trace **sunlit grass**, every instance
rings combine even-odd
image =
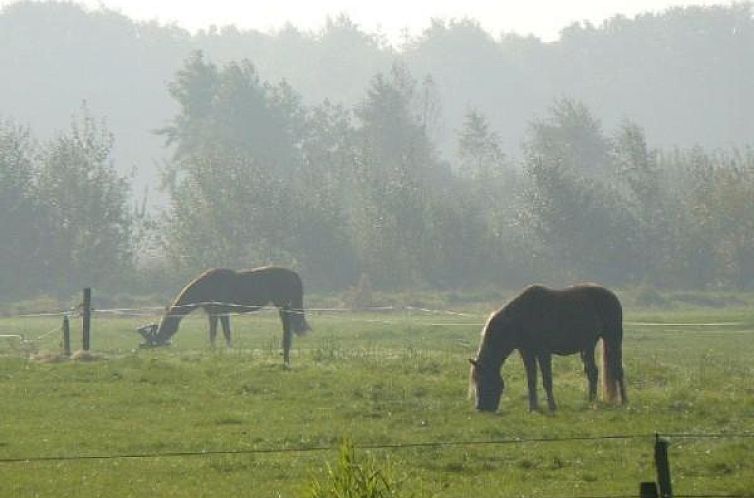
[[[357,449],[399,470],[403,490],[431,496],[588,496],[637,494],[639,481],[654,479],[652,448],[654,433],[739,434],[754,432],[754,347],[754,313],[744,308],[709,310],[627,310],[624,354],[631,404],[625,408],[588,404],[581,364],[575,357],[555,358],[555,387],[560,409],[556,414],[528,413],[522,362],[514,355],[505,365],[506,390],[499,414],[477,415],[467,397],[468,357],[474,355],[484,314],[472,308],[464,316],[412,313],[322,313],[309,316],[315,331],[294,341],[291,370],[284,370],[279,352],[280,326],[276,316],[268,313],[234,318],[234,349],[209,349],[205,317],[186,318],[170,348],[139,350],[135,327],[151,319],[95,316],[92,340],[95,361],[44,362],[26,358],[29,353],[7,341],[0,343],[0,458],[17,458],[143,455],[137,458],[0,463],[1,496],[305,496],[313,481],[326,479],[327,465],[337,463],[339,442],[348,437]],[[753,438],[672,439],[671,460],[676,494],[751,494],[754,490]],[[55,329],[57,318],[10,318],[0,320],[0,330],[16,330],[33,339]],[[599,436],[639,436],[625,439],[463,445],[459,442]],[[36,343],[40,361],[46,352],[59,351],[60,337],[54,332]],[[74,350],[80,347],[80,323],[73,322]],[[167,456],[182,452],[200,454],[193,456]]]

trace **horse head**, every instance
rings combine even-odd
[[[480,363],[479,359],[468,359],[471,364],[470,380],[472,389],[475,394],[476,408],[479,411],[495,412],[498,408],[504,388],[504,383],[500,373],[489,367]]]
[[[141,348],[169,345],[171,341],[167,340],[167,341],[160,337],[157,333],[159,326],[153,323],[137,328],[136,330],[146,341],[140,344]]]

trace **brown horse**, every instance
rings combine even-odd
[[[621,404],[627,403],[622,366],[622,307],[615,294],[601,286],[586,284],[569,287],[563,290],[553,290],[537,285],[529,287],[502,308],[491,315],[482,331],[481,343],[476,358],[471,360],[470,386],[475,395],[477,409],[481,411],[497,411],[504,386],[500,371],[506,358],[517,348],[522,358],[527,374],[530,410],[538,410],[537,389],[537,362],[541,370],[549,409],[554,411],[556,407],[552,389],[551,354],[566,355],[580,353],[588,381],[589,401],[596,400],[598,372],[595,360],[595,348],[599,338],[603,341],[604,383],[607,399],[613,403],[620,391]]]
[[[250,270],[238,271],[226,269],[211,269],[202,274],[183,288],[165,314],[158,326],[154,324],[142,327],[137,331],[147,340],[142,346],[156,346],[169,344],[172,336],[176,333],[181,319],[197,308],[202,307],[209,315],[209,339],[214,348],[218,320],[220,321],[227,346],[231,347],[230,313],[245,313],[255,311],[271,303],[278,308],[283,327],[283,349],[284,363],[288,365],[293,332],[300,336],[310,329],[303,314],[303,286],[298,274],[288,269],[277,267],[264,267]]]

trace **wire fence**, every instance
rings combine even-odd
[[[353,450],[370,451],[378,450],[395,451],[411,449],[494,446],[568,443],[566,444],[606,441],[642,440],[648,442],[661,439],[754,439],[754,433],[743,432],[741,433],[670,433],[595,435],[559,437],[512,438],[504,439],[406,442],[353,445]],[[118,460],[139,460],[163,458],[205,458],[217,456],[265,456],[287,454],[306,454],[337,451],[339,446],[326,445],[322,446],[310,446],[267,448],[241,448],[217,450],[177,451],[160,451],[136,453],[73,455],[28,456],[0,458],[0,465],[71,462],[71,461]],[[676,498],[754,498],[754,493],[671,494]],[[602,494],[598,495],[577,495],[553,496],[548,498],[636,498],[636,494]]]
[[[354,449],[363,450],[394,450],[432,448],[446,448],[462,446],[488,446],[592,442],[597,441],[654,440],[659,437],[670,439],[754,439],[754,433],[742,432],[744,433],[664,433],[642,434],[592,435],[580,436],[491,439],[483,440],[456,440],[406,442],[354,445]],[[10,457],[0,458],[0,464],[73,461],[86,460],[141,459],[184,457],[202,457],[224,455],[265,455],[298,453],[329,452],[337,450],[338,446],[325,445],[321,446],[309,446],[266,448],[236,448],[217,450],[207,450],[157,451],[153,452],[85,455],[58,455]]]
[[[349,323],[379,324],[392,326],[403,325],[408,321],[417,320],[419,325],[433,327],[468,328],[482,328],[487,318],[488,314],[463,312],[450,309],[439,309],[407,304],[396,304],[383,306],[351,307],[311,307],[286,311],[290,313],[302,313],[318,317],[347,317]],[[157,320],[172,316],[184,317],[196,308],[204,308],[222,316],[274,315],[276,320],[279,309],[273,306],[249,306],[231,302],[203,301],[166,307],[158,306],[90,308],[91,316],[152,319]],[[624,321],[624,326],[635,328],[641,331],[661,329],[663,333],[676,333],[701,335],[720,334],[754,334],[753,324],[744,321],[676,322],[648,321]],[[17,353],[29,356],[39,351],[44,341],[56,334],[61,335],[62,324],[34,336],[14,330],[0,330],[0,345],[5,344]],[[4,319],[28,319],[41,318],[46,319],[78,317],[84,315],[83,304],[71,308],[54,311],[27,312],[9,316],[5,314]]]
[[[231,302],[213,301],[202,301],[165,307],[161,306],[92,308],[90,313],[113,316],[132,317],[184,317],[188,311],[200,308],[215,308],[223,310],[212,312],[220,316],[239,316],[262,313],[278,312],[279,308],[272,306],[253,306]],[[420,315],[429,316],[462,317],[475,320],[471,322],[449,322],[448,324],[456,325],[483,326],[489,314],[471,313],[448,309],[435,309],[404,304],[396,305],[353,307],[313,307],[290,309],[286,312],[321,315],[366,314],[402,314],[408,317]],[[624,321],[624,326],[641,327],[738,327],[751,324],[743,321],[691,322]],[[4,318],[28,318],[80,316],[82,311],[80,306],[64,310],[5,315]]]

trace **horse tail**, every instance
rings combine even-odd
[[[614,366],[615,358],[614,345],[609,344],[608,338],[603,338],[603,380],[606,400],[611,403],[614,403],[617,397],[617,384],[613,364]]]
[[[612,309],[605,325],[605,331],[602,339],[603,345],[603,380],[606,400],[612,403],[616,402],[620,392],[621,404],[627,403],[623,376],[622,355],[622,338],[623,334],[622,317],[622,307],[616,297],[611,306]]]
[[[303,303],[303,285],[299,276],[294,273],[296,282],[294,293],[291,303],[292,308],[290,312],[291,319],[291,323],[293,330],[296,335],[304,335],[312,329],[307,322],[305,317],[305,313]]]

